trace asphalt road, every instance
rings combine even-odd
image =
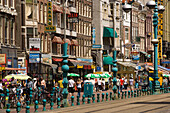
[[[120,100],[115,100],[106,102],[102,102],[93,104],[89,104],[77,106],[64,108],[52,110],[52,111],[49,110],[41,113],[170,113],[170,93],[166,93],[168,94],[155,95],[145,96],[133,98]]]

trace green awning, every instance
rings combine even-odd
[[[103,65],[112,65],[113,63],[113,58],[110,56],[106,56],[104,57],[103,58]]]
[[[103,37],[109,37],[113,38],[113,28],[104,27],[103,33]],[[115,38],[118,38],[117,32],[115,30]]]

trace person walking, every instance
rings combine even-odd
[[[73,79],[72,78],[71,76],[70,79],[68,82],[69,89],[68,87],[70,95],[71,98],[71,95],[74,96],[74,91],[75,83]]]
[[[124,80],[123,79],[125,78],[121,78],[120,81],[120,83],[121,93],[123,89]]]
[[[125,77],[124,82],[124,89],[127,90],[128,82],[127,81],[127,77]]]
[[[101,91],[102,90],[102,86],[100,85],[102,85],[101,82],[101,77],[98,81],[98,90]]]
[[[102,90],[105,91],[105,81],[103,77],[102,80]]]
[[[80,78],[78,78],[77,83],[78,95],[80,98],[81,86],[81,82]]]
[[[134,81],[132,77],[131,76],[129,80],[130,90],[133,90],[133,83]]]
[[[120,80],[118,76],[117,77],[117,83],[116,81],[117,85],[118,93],[120,90]]]

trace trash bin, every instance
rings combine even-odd
[[[92,97],[93,91],[93,84],[90,82],[86,82],[84,85],[84,93],[85,97],[88,97],[88,94],[91,98]]]

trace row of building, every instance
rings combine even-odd
[[[132,52],[137,52],[140,56],[140,62],[152,62],[153,57],[153,47],[151,43],[153,36],[152,11],[147,9],[145,6],[147,0],[134,0],[132,7],[132,15],[129,13],[125,13],[122,9],[122,1],[118,0],[114,1],[110,0],[68,0],[67,8],[63,8],[64,0],[51,0],[52,4],[53,14],[52,23],[56,28],[55,32],[45,32],[45,28],[48,24],[48,7],[47,7],[49,0],[0,0],[0,54],[6,54],[6,64],[2,64],[1,66],[12,68],[19,68],[26,67],[26,72],[32,76],[36,76],[36,74],[41,74],[48,79],[50,79],[61,74],[63,48],[64,28],[64,9],[66,13],[66,42],[68,43],[67,54],[69,55],[68,62],[69,60],[70,73],[78,73],[83,76],[83,75],[97,71],[99,72],[106,71],[110,72],[112,62],[107,62],[112,60],[112,53],[113,45],[114,43],[117,51],[117,58],[126,60],[132,58]],[[170,4],[169,0],[164,0],[163,3],[166,9],[163,15],[163,55],[166,55],[166,59],[170,59],[170,40],[169,36],[170,28],[169,19],[170,11],[168,11]],[[29,50],[29,38],[41,38],[41,57],[49,56],[39,63],[30,63],[29,58],[30,53]],[[68,22],[70,14],[78,14],[79,19],[77,23]],[[55,73],[57,74],[50,74]]]

